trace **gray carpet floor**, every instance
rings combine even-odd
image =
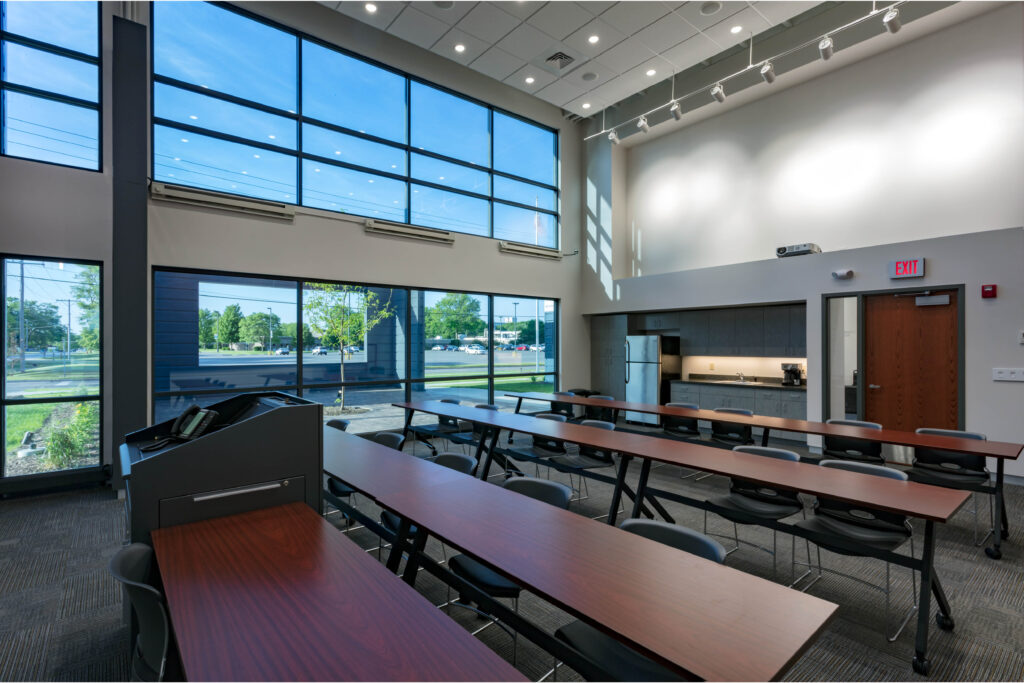
[[[0,501],[0,680],[124,680],[129,678],[127,631],[122,622],[121,592],[107,572],[107,563],[124,538],[124,506],[109,489],[95,489]],[[929,646],[933,680],[1024,680],[1024,537],[1020,528],[1024,489],[1007,486],[1011,534],[1001,561],[991,561],[973,544],[970,505],[937,533],[936,565],[952,607],[957,626],[953,633],[931,628]],[[922,680],[911,670],[914,636],[913,621],[895,643],[885,642],[885,595],[850,579],[826,573],[809,592],[840,605],[838,616],[787,673],[786,680]],[[727,565],[786,584],[790,577],[790,538],[779,535],[778,576],[773,577],[771,556],[746,544],[727,558]],[[700,482],[680,479],[680,469],[663,465],[652,470],[652,485],[707,497],[727,491],[727,480],[715,476]],[[844,557],[822,552],[824,567],[842,570],[881,586],[885,581],[885,564],[877,560]],[[519,641],[514,663],[527,677],[536,680],[552,667],[552,657],[524,639]],[[551,631],[572,618],[533,595],[523,595],[519,611]],[[893,567],[891,626],[912,603],[910,571]],[[605,513],[611,496],[609,486],[591,481],[588,498],[571,506],[580,513],[593,516]],[[493,625],[477,636],[502,656],[513,661],[512,640]],[[445,601],[446,587],[422,571],[416,587],[433,603]],[[703,512],[670,503],[665,505],[681,524],[702,529]],[[738,528],[741,540],[771,546],[771,531],[750,526]],[[731,547],[732,524],[711,515],[708,531],[723,534],[722,544]],[[457,607],[450,615],[468,629],[477,629],[487,622]],[[366,530],[354,530],[347,535],[366,549],[376,549],[377,539]],[[573,671],[559,667],[557,680],[580,680]],[[374,505],[357,495],[359,509],[375,515]],[[432,540],[427,549],[434,558],[442,557],[441,545]],[[339,514],[327,517],[341,528],[345,526]],[[799,560],[805,557],[802,541],[795,546]],[[919,553],[923,533],[919,527],[915,534]],[[983,520],[987,514],[987,500],[980,498]]]

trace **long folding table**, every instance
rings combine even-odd
[[[1000,519],[993,546],[986,548],[986,554],[993,559],[1001,559],[1001,542],[1009,537],[1009,528],[1004,495],[1004,462],[1019,458],[1024,452],[1023,444],[922,434],[900,430],[887,429],[877,430],[851,426],[759,415],[747,416],[730,413],[727,418],[713,410],[680,408],[661,405],[532,392],[511,392],[504,395],[517,399],[516,414],[520,411],[523,400],[552,401],[582,406],[611,409],[617,412],[628,411],[710,421],[727,419],[730,423],[748,425],[762,428],[761,446],[767,445],[771,429],[826,436],[846,437],[901,446],[932,448],[992,458],[996,460],[995,504]]]
[[[652,462],[668,463],[816,496],[857,504],[922,520],[925,524],[922,556],[917,558],[824,536],[788,523],[767,521],[751,517],[750,522],[809,539],[813,542],[825,541],[834,546],[845,546],[859,554],[877,558],[921,572],[921,582],[918,620],[913,667],[920,673],[927,673],[931,665],[926,657],[931,599],[933,595],[938,606],[937,623],[943,630],[952,630],[955,625],[949,604],[934,568],[934,524],[945,522],[961,508],[969,497],[968,492],[911,482],[887,479],[805,463],[782,461],[685,442],[659,438],[631,432],[610,431],[569,423],[560,423],[519,414],[504,413],[433,401],[393,404],[407,410],[407,425],[415,411],[447,416],[472,422],[489,431],[490,443],[483,455],[481,476],[486,478],[490,460],[496,449],[500,430],[508,430],[584,445],[619,454],[620,459],[608,522],[613,525],[630,461],[638,457],[642,462],[639,481],[634,497],[633,516],[640,514],[644,499],[653,502],[660,498],[719,513],[719,508],[706,500],[649,486],[648,478]],[[668,521],[675,521],[662,507],[658,512]]]

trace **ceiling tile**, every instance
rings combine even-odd
[[[676,45],[697,33],[696,29],[678,15],[668,14],[635,34],[634,38],[638,40],[652,50],[659,53],[670,47]]]
[[[556,80],[556,76],[530,65],[526,65],[508,77],[504,79],[505,83],[530,93],[535,94],[548,85]],[[524,81],[527,77],[531,77],[535,80],[532,84],[528,84]]]
[[[673,69],[660,55],[649,59],[640,65],[632,69],[621,75],[624,78],[634,83],[634,92],[647,88],[668,78],[673,75]],[[655,73],[647,76],[647,72],[653,69]]]
[[[419,11],[416,7],[408,6],[388,28],[388,32],[397,37],[429,50],[438,39],[450,29],[447,25]]]
[[[669,12],[669,8],[663,2],[641,1],[633,1],[629,2],[618,2],[601,14],[601,19],[607,22],[626,35],[631,35],[649,25]]]
[[[592,58],[606,51],[624,39],[624,35],[600,19],[594,19],[565,39],[564,43],[583,54]],[[593,44],[589,43],[589,36],[598,35],[599,41]]]
[[[537,93],[538,96],[547,101],[560,106],[584,94],[584,90],[576,85],[567,82],[562,78],[549,85]]]
[[[545,2],[534,0],[516,1],[500,0],[489,3],[499,6],[505,11],[523,20],[527,19],[546,4]]]
[[[703,0],[698,0],[685,3],[674,12],[688,21],[698,29],[703,30],[727,18],[748,7],[747,2],[731,1],[721,2],[722,8],[713,14],[704,16],[701,12],[701,7],[706,4]]]
[[[611,103],[593,95],[593,93],[589,93],[570,101],[563,105],[563,108],[573,113],[583,117],[589,117],[597,114],[608,107]],[[590,104],[588,108],[583,107],[583,103]]]
[[[340,2],[336,10],[381,30],[385,30],[391,22],[395,19],[408,3],[404,2],[391,2],[379,1],[374,3],[377,7],[377,11],[371,14],[365,10],[366,2],[359,0],[348,0]]]
[[[325,6],[333,10],[337,9],[337,7],[340,3],[339,0],[323,1],[325,0],[317,0],[318,4]]]
[[[662,53],[662,57],[674,65],[677,71],[682,71],[711,57],[721,51],[716,43],[703,34],[699,33],[680,44],[669,49]]]
[[[420,1],[409,3],[414,5],[420,10],[438,20],[450,26],[457,24],[477,3],[463,0],[452,2],[450,7],[446,8],[439,6],[446,3],[440,3],[428,1]]]
[[[431,49],[435,53],[459,63],[467,65],[477,59],[489,48],[488,44],[457,28],[453,28],[440,38]],[[462,52],[457,52],[454,48],[456,44],[462,44],[467,48]]]
[[[651,51],[635,38],[627,38],[626,40],[600,55],[601,61],[619,73],[623,73],[634,67],[653,55]]]
[[[592,19],[593,15],[580,7],[577,3],[568,1],[560,1],[548,3],[529,18],[528,23],[539,29],[557,40],[561,40],[575,31]]]
[[[524,65],[524,61],[496,47],[492,47],[470,64],[471,68],[498,80],[503,80]]]
[[[586,95],[612,104],[616,103],[626,98],[640,89],[640,87],[635,85],[631,80],[623,76],[619,76],[591,92]]]
[[[584,91],[590,91],[617,76],[616,72],[610,68],[596,60],[592,60],[569,73],[561,78],[584,89]],[[593,75],[593,78],[584,78],[588,75]]]
[[[458,22],[457,27],[464,30],[474,36],[492,44],[497,42],[521,23],[520,19],[511,15],[492,4],[482,2],[477,5]]]
[[[615,5],[616,3],[612,1],[583,0],[577,4],[595,16],[600,14]]]
[[[799,14],[812,8],[821,3],[817,2],[789,1],[774,1],[770,2],[757,2],[751,3],[757,12],[766,18],[771,25],[777,25]]]
[[[749,7],[747,9],[740,11],[708,28],[703,30],[704,34],[717,43],[723,50],[738,44],[748,39],[751,33],[755,35],[771,27],[768,22],[759,14]],[[742,29],[737,33],[733,34],[731,29],[738,26]]]
[[[497,43],[498,47],[526,61],[532,60],[540,56],[547,57],[546,50],[552,42],[551,37],[525,22],[515,29],[503,39]]]

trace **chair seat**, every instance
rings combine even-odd
[[[446,438],[451,441],[456,443],[473,444],[477,443],[478,435],[471,431],[460,431],[445,435]]]
[[[527,461],[535,459],[545,459],[565,455],[565,452],[552,451],[545,449],[531,446],[526,448],[508,449],[503,452],[506,456],[518,461]]]
[[[802,505],[790,502],[781,502],[776,503],[758,500],[741,495],[731,493],[726,495],[708,499],[708,502],[722,509],[716,510],[716,514],[737,523],[750,523],[747,519],[751,516],[761,519],[772,520],[779,520],[799,513],[803,509]],[[746,517],[742,515],[733,515],[729,512],[745,513]]]
[[[383,510],[380,516],[381,522],[383,526],[394,534],[397,534],[401,521],[401,517],[387,510]],[[408,538],[414,537],[418,530],[415,525],[410,525],[409,530]]]
[[[355,489],[350,487],[333,477],[328,477],[327,484],[327,488],[330,493],[339,498],[348,497],[355,493]]]
[[[427,436],[432,435],[446,435],[458,432],[460,428],[456,425],[446,425],[436,424],[432,425],[410,426],[410,431],[418,434]]]
[[[795,526],[807,530],[858,542],[878,550],[893,551],[900,547],[911,537],[907,534],[899,531],[874,530],[855,525],[846,524],[840,521],[818,515],[809,519],[798,521]],[[814,540],[816,544],[837,554],[850,555],[858,554],[830,544],[826,540],[820,541]]]
[[[555,637],[573,647],[599,667],[609,680],[628,681],[676,681],[685,680],[674,673],[617,641],[613,638],[580,621],[574,621],[556,630]]]
[[[844,451],[824,449],[822,459],[834,459],[847,460],[872,464],[884,464],[884,459],[881,455],[867,454],[851,451]]]
[[[918,464],[906,471],[909,479],[915,482],[952,488],[971,490],[989,485],[990,481],[989,471],[953,470],[939,466],[930,466]]]
[[[615,462],[593,458],[580,454],[560,454],[549,458],[549,461],[556,464],[577,469],[596,469],[613,466]]]
[[[662,430],[665,435],[674,436],[700,436],[700,431],[695,428],[688,428],[678,427],[671,429],[664,429]]]
[[[453,573],[471,583],[492,597],[501,598],[517,598],[521,591],[520,587],[477,561],[465,555],[458,555],[448,560],[449,568]]]

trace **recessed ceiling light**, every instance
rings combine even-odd
[[[589,36],[588,41],[590,44],[594,44],[598,43],[600,39],[598,35],[593,35]]]
[[[586,102],[581,105],[583,109],[589,109],[591,106],[592,105],[588,102]]]
[[[532,84],[535,82],[535,78],[531,76],[527,76],[525,79],[525,83],[528,84]]]
[[[192,120],[196,120],[199,118],[195,115],[191,115],[188,117]]]
[[[656,75],[656,70],[652,68],[653,69],[648,69],[645,74],[649,77]]]
[[[730,28],[730,30],[732,34],[737,34],[741,32],[743,28],[741,25],[736,25]]]
[[[271,139],[276,139],[276,135],[270,134],[272,135],[268,135],[268,138]]]
[[[190,141],[186,138],[181,138],[181,142],[186,143]]]
[[[373,179],[369,179],[368,182],[372,184],[373,182],[374,184],[374,180]]]
[[[445,177],[443,176],[439,176],[439,180],[445,180]]]
[[[260,155],[258,154],[254,154],[253,156],[254,158],[259,159],[260,157]]]
[[[181,158],[179,157],[174,157],[173,161],[181,161]]]
[[[318,173],[320,172],[320,169],[319,168],[315,168],[314,171]]]
[[[454,46],[454,50],[459,53],[465,52],[466,48],[467,47],[463,44],[459,43]]]
[[[366,3],[365,5],[365,9],[368,13],[372,14],[376,12],[377,8],[376,4],[372,3]]]
[[[721,10],[722,6],[722,2],[712,1],[710,2],[706,2],[700,6],[700,12],[702,16],[710,16],[715,14]]]
[[[336,155],[340,155],[341,154],[340,150],[336,150],[334,154]]]

